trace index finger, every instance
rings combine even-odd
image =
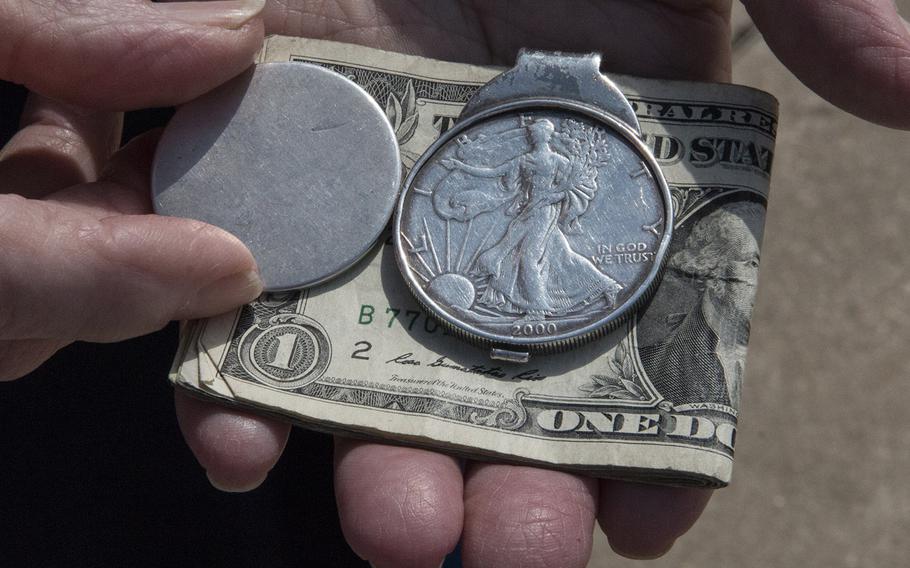
[[[145,0],[58,2],[38,2],[30,0],[5,0],[0,6],[0,79],[20,83],[45,96],[86,107],[119,110],[172,105],[192,99],[233,77],[249,66],[263,39],[262,11],[266,0],[221,0],[208,2],[153,3]]]

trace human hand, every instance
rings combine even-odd
[[[76,340],[116,341],[154,331],[173,319],[197,318],[221,313],[256,297],[262,290],[253,258],[238,240],[224,231],[192,221],[151,215],[148,172],[156,135],[143,137],[111,157],[119,144],[122,116],[112,110],[177,103],[216,86],[248,66],[262,39],[262,22],[256,7],[216,2],[204,13],[185,6],[154,5],[137,0],[112,4],[99,0],[64,2],[8,0],[0,5],[0,78],[24,83],[33,90],[22,117],[20,130],[0,152],[0,239],[4,250],[0,268],[0,379],[13,379],[28,373],[61,347]],[[91,111],[76,104],[105,109]]]
[[[463,467],[456,459],[433,452],[337,438],[336,443],[336,491],[343,530],[354,551],[377,566],[436,566],[461,538],[465,566],[584,566],[589,559],[595,518],[617,551],[632,558],[662,555],[694,523],[709,498],[710,491],[639,485],[532,468],[469,462]],[[272,3],[265,15],[268,32],[338,40],[451,60],[509,65],[520,47],[602,52],[605,71],[680,79],[730,81],[729,1],[546,1],[518,3],[505,0],[412,2],[383,0],[322,3],[286,0]],[[865,118],[893,126],[910,127],[910,115],[903,104],[910,92],[910,35],[888,1],[819,0],[807,2],[752,0],[746,4],[779,56],[820,94]],[[251,460],[271,465],[277,457],[287,432],[277,424],[186,398],[178,393],[177,408],[187,439],[215,484],[236,489],[251,487],[265,477],[267,471],[250,466]],[[245,443],[225,444],[225,440],[240,439]]]
[[[530,468],[468,463],[463,473],[457,460],[436,453],[339,439],[336,460],[336,486],[342,525],[353,550],[378,566],[436,566],[463,534],[465,564],[482,566],[539,565],[582,566],[587,562],[595,517],[617,550],[631,556],[661,555],[695,521],[709,493],[604,481]],[[707,0],[573,1],[507,2],[352,0],[316,3],[288,0],[271,4],[265,16],[269,31],[346,41],[454,60],[508,64],[519,47],[604,52],[604,70],[665,77],[713,80],[729,80],[729,32],[726,21],[728,2]],[[824,96],[867,118],[893,126],[910,127],[903,103],[909,93],[907,32],[887,0],[818,0],[806,2],[751,0],[748,4],[771,44],[785,61]],[[215,484],[234,491],[255,487],[279,457],[288,433],[287,426],[248,414],[236,413],[177,395],[178,414],[187,439]],[[148,83],[134,91],[139,98],[168,87]],[[95,93],[85,93],[83,102],[99,105]],[[172,92],[171,103],[182,97]]]

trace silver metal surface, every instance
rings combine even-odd
[[[510,102],[500,80],[494,78],[495,97],[487,97],[483,88],[477,96],[490,104],[468,105],[458,124],[427,151],[411,171],[399,202],[394,229],[397,256],[402,273],[421,304],[457,335],[493,349],[490,355],[561,351],[599,336],[627,317],[649,297],[658,282],[671,235],[672,206],[669,190],[654,158],[641,140],[638,125],[582,100],[526,95],[545,91],[540,79],[548,74],[538,67],[532,77],[533,89],[515,88],[520,96]],[[561,66],[555,75],[563,86],[565,73],[583,69],[586,78],[594,64]],[[632,107],[610,95],[611,109],[625,115]],[[558,53],[550,63],[557,66],[567,58]],[[520,83],[520,74],[511,77],[512,84]]]
[[[402,168],[395,135],[383,111],[365,91],[347,78],[321,67],[300,63],[259,64],[225,85],[180,108],[161,137],[151,178],[155,212],[196,219],[224,228],[245,242],[255,257],[267,290],[274,291],[307,287],[323,281],[350,267],[372,247],[393,214]]]
[[[561,99],[586,103],[612,115],[640,134],[641,130],[634,110],[626,98],[615,84],[600,72],[601,55],[597,53],[579,54],[551,52],[523,49],[518,55],[515,66],[496,77],[475,94],[463,109],[460,117],[464,118],[498,105],[520,99],[539,98]]]

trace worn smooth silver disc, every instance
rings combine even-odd
[[[199,220],[226,229],[245,243],[254,255],[268,291],[302,288],[322,282],[351,266],[371,248],[390,219],[400,184],[401,164],[395,133],[381,108],[362,88],[343,76],[321,67],[300,63],[271,63],[258,65],[219,88],[181,107],[168,125],[159,143],[152,175],[153,202],[156,213]]]
[[[464,119],[424,154],[405,183],[395,222],[396,252],[403,275],[421,303],[455,334],[494,349],[493,357],[518,359],[522,353],[561,351],[597,337],[614,327],[648,299],[659,279],[672,229],[672,205],[669,190],[654,158],[630,126],[601,110],[567,100],[527,99],[496,105]]]

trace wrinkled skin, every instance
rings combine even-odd
[[[0,153],[0,239],[5,251],[0,268],[0,378],[14,379],[34,369],[61,347],[75,340],[115,341],[153,331],[170,320],[214,315],[254,298],[261,290],[250,254],[230,235],[195,222],[149,216],[148,169],[157,135],[146,135],[115,154],[122,116],[113,111],[184,102],[235,75],[250,62],[265,32],[323,38],[465,62],[509,64],[520,47],[602,52],[606,71],[670,78],[721,81],[730,80],[729,0],[274,0],[263,14],[231,27],[175,19],[168,5],[142,2],[7,0],[0,7],[0,78],[23,83],[33,91],[20,131]],[[593,479],[541,469],[459,461],[434,452],[338,439],[336,443],[336,488],[342,528],[354,552],[378,566],[436,567],[461,538],[465,566],[586,566],[597,523],[617,552],[634,558],[661,556],[696,520],[709,499],[710,491],[657,487]],[[891,127],[910,128],[910,33],[889,0],[747,0],[747,6],[774,51],[809,87],[850,112]],[[258,487],[281,454],[290,428],[277,422],[186,398],[177,392],[176,408],[185,437],[215,486],[232,492]]]

